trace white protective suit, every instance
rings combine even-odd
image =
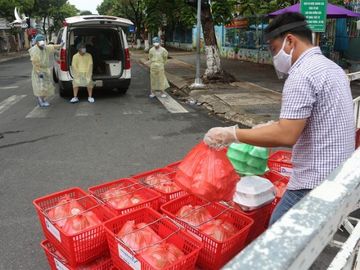
[[[149,52],[150,68],[151,92],[158,91],[164,91],[168,88],[170,87],[170,86],[166,77],[165,72],[165,64],[167,60],[168,56],[168,53],[166,49],[160,46],[157,50],[155,47],[152,47]]]
[[[43,48],[45,49],[41,49],[36,45],[28,50],[30,55],[31,61],[33,66],[32,75],[32,86],[34,95],[38,97],[47,97],[51,96],[55,94],[55,89],[53,84],[52,77],[50,62],[50,54],[54,53],[55,47],[52,45],[47,45]],[[40,78],[40,74],[42,74],[43,78]]]

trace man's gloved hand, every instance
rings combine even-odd
[[[44,74],[43,73],[39,73],[39,78],[42,79],[44,78]]]
[[[238,127],[236,124],[235,126],[225,127],[218,127],[210,129],[205,135],[204,140],[205,143],[211,147],[218,148],[226,147],[232,143],[237,142],[239,142],[236,135],[236,130]]]

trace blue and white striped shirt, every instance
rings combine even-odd
[[[329,174],[352,154],[355,148],[355,125],[350,84],[344,71],[337,65],[322,54],[318,46],[310,49],[303,53],[290,69],[288,77],[284,86],[280,119],[307,119],[306,125],[299,139],[293,148],[293,170],[288,187],[289,190],[312,189],[319,185]]]

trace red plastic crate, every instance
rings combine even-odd
[[[95,270],[113,270],[113,264],[110,256],[108,252],[98,259],[97,259],[92,262],[75,267],[70,266],[67,261],[55,247],[48,240],[44,240],[41,245],[44,250],[51,270],[76,270],[80,269]]]
[[[111,255],[114,265],[118,268],[122,270],[140,269],[145,270],[157,270],[149,264],[138,254],[130,249],[120,240],[116,236],[126,222],[133,219],[136,223],[146,223],[162,238],[168,242],[173,244],[184,252],[185,256],[177,262],[162,269],[165,270],[191,270],[195,269],[195,265],[201,248],[202,248],[202,243],[193,237],[183,229],[182,229],[168,218],[163,216],[152,209],[148,208],[142,208],[125,215],[113,218],[104,224],[104,226],[107,232],[107,237]],[[125,259],[129,262],[128,264]]]
[[[356,149],[360,147],[360,129],[357,129],[356,134],[355,145],[356,143]]]
[[[84,207],[85,209],[90,210],[103,222],[115,216],[103,206],[99,204],[97,200],[79,188],[75,187],[70,189],[45,196],[34,200],[33,203],[36,209],[45,237],[53,244],[56,249],[60,251],[67,260],[69,265],[74,266],[89,262],[104,253],[108,249],[106,241],[105,231],[102,224],[88,228],[83,231],[76,234],[70,235],[66,233],[58,226],[47,217],[46,211],[54,206],[67,195],[74,199]]]
[[[192,195],[187,195],[164,204],[161,208],[164,213],[182,225],[190,231],[197,237],[201,239],[204,244],[203,248],[200,252],[197,264],[202,269],[210,270],[211,269],[219,269],[243,249],[250,230],[253,224],[253,220],[250,218],[233,209],[228,208],[218,203],[208,203]],[[176,213],[184,206],[190,204],[194,206],[199,205],[205,205],[206,209],[210,212],[213,217],[217,217],[223,213],[230,217],[232,221],[232,224],[239,230],[236,234],[225,241],[221,242],[199,231],[199,229],[190,225],[187,223],[176,217]]]
[[[280,173],[285,176],[289,176],[291,175],[293,166],[291,161],[292,153],[289,151],[285,151],[279,150],[281,151],[277,151],[270,155],[268,162],[268,166],[270,170],[279,172]]]
[[[116,215],[122,215],[141,208],[148,207],[152,208],[155,210],[159,210],[159,204],[160,194],[153,190],[145,187],[134,180],[127,178],[123,178],[125,179],[120,179],[99,185],[91,187],[87,190],[92,194],[101,201]],[[135,190],[128,193],[137,193],[141,194],[141,196],[146,198],[146,201],[140,203],[133,206],[121,209],[116,209],[109,204],[101,200],[101,194],[114,187],[124,188],[130,187]]]
[[[175,177],[176,173],[177,172],[168,168],[160,168],[162,169],[158,169],[144,173],[133,176],[132,178],[138,181],[142,184],[146,186],[147,185],[144,181],[147,177],[151,176],[155,176],[160,174],[164,174],[168,176],[172,181]],[[161,190],[156,188],[156,186],[152,186],[151,188],[152,188],[161,194],[160,202],[160,206],[167,202],[187,194],[187,192],[179,188],[179,190],[172,192],[165,192]]]
[[[180,161],[174,162],[167,165],[166,168],[168,168],[172,170],[177,170],[178,168],[178,167],[182,161],[181,159]]]
[[[271,181],[275,186],[277,192],[276,195],[276,199],[281,199],[281,198],[283,194],[278,191],[282,191],[278,189],[285,187],[284,186],[286,187],[289,181],[289,177],[283,175],[278,172],[274,171],[268,171],[262,176],[264,177]]]

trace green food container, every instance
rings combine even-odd
[[[259,147],[254,146],[242,143],[238,144],[235,143],[230,145],[227,152],[227,156],[232,164],[235,170],[241,175],[262,175],[266,172],[267,168],[267,163],[269,155],[269,151],[267,148]]]

